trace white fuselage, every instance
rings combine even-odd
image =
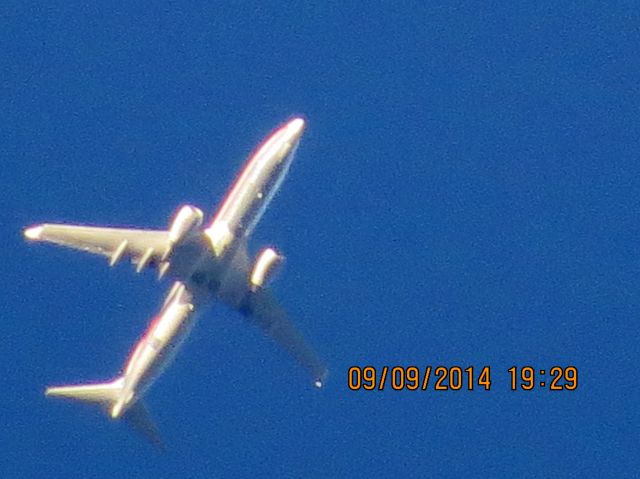
[[[238,283],[240,278],[232,278],[232,264],[240,247],[252,231],[282,183],[291,163],[304,127],[304,121],[298,118],[289,122],[269,136],[247,162],[241,171],[208,228],[204,230],[204,237],[209,244],[210,258],[195,258],[185,261],[192,264],[182,264],[175,270],[183,272],[175,274],[177,280],[170,292],[161,311],[151,322],[148,328],[133,350],[125,366],[122,378],[122,388],[109,410],[111,417],[119,418],[143,395],[172,360],[180,346],[193,327],[197,313],[193,306],[206,304],[201,295],[209,295],[208,300],[214,299],[217,292],[214,288],[200,286],[200,276],[211,276],[217,278],[220,284],[228,276],[231,283]],[[242,290],[250,287],[248,278],[244,277],[242,285],[236,285]],[[176,254],[180,257],[179,249]]]
[[[172,292],[177,289],[158,315],[151,322],[149,327],[135,347],[125,367],[122,388],[116,401],[111,405],[110,414],[112,418],[118,418],[143,395],[172,360],[194,325],[196,316],[193,312],[193,306],[190,302],[190,297],[181,283],[176,283]]]

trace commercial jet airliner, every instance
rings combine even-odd
[[[120,376],[109,382],[46,388],[45,395],[67,398],[102,404],[112,419],[135,417],[137,424],[148,423],[149,419],[140,399],[170,362],[189,333],[199,312],[217,300],[237,310],[279,344],[311,374],[316,387],[321,388],[327,375],[326,366],[289,319],[268,288],[274,272],[284,259],[275,249],[268,247],[261,250],[254,261],[249,260],[247,240],[283,181],[293,160],[306,123],[300,118],[295,118],[273,132],[247,161],[208,226],[202,228],[203,212],[196,207],[188,205],[180,207],[166,230],[129,229],[58,224],[42,224],[24,229],[27,240],[48,242],[106,256],[111,267],[125,258],[130,258],[138,273],[147,268],[155,268],[159,279],[170,278],[172,283],[160,312],[151,321],[148,328],[134,348]],[[148,431],[150,424],[141,424]]]

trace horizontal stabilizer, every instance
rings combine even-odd
[[[45,390],[45,395],[49,397],[60,397],[89,402],[102,403],[111,403],[117,400],[124,383],[124,378],[120,377],[113,381],[107,383],[80,385],[75,385],[56,387],[50,387]]]

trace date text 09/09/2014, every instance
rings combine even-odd
[[[466,390],[471,391],[477,389],[489,391],[492,385],[492,373],[490,365],[479,368],[454,366],[449,367],[441,366],[427,366],[423,367],[411,366],[353,366],[349,368],[347,382],[350,390],[381,391],[388,389],[394,390],[425,391],[430,390],[435,391]],[[578,369],[574,366],[553,366],[549,368],[535,368],[531,366],[520,367],[514,366],[506,370],[511,391],[521,390],[528,391],[535,389],[546,389],[550,391],[572,391],[578,388]]]

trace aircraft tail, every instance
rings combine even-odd
[[[157,428],[143,403],[138,400],[122,414],[124,403],[121,393],[124,386],[124,377],[120,377],[110,382],[80,385],[72,385],[56,387],[50,387],[45,390],[46,397],[58,397],[93,403],[104,406],[110,416],[115,419],[121,417],[136,431],[160,449],[164,449],[164,444]]]

